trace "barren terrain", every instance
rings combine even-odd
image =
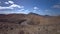
[[[7,14],[9,15],[0,14],[0,34],[60,34],[60,16],[44,16],[32,13],[28,14]]]

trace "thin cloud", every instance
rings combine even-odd
[[[56,8],[60,9],[60,4],[56,5],[55,5],[51,8]]]
[[[24,11],[26,9],[22,8],[24,9],[17,10],[20,11]]]
[[[46,12],[50,10],[45,10]]]
[[[0,10],[3,9],[12,9],[14,8],[8,7],[4,7],[0,6]]]
[[[38,7],[35,7],[33,8],[34,10],[39,9]]]
[[[1,2],[0,1],[0,3],[1,3]]]

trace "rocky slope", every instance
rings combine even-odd
[[[60,34],[60,16],[44,16],[32,13],[28,14],[13,14],[5,15],[1,14],[0,17],[0,34]]]

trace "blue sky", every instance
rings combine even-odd
[[[24,13],[28,14],[28,13],[32,12],[42,15],[60,15],[60,0],[0,0],[0,14],[5,14],[18,13]]]

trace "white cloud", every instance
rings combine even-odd
[[[0,6],[0,9],[14,9],[10,7],[4,7]]]
[[[9,9],[20,8],[24,8],[24,6],[21,6],[16,4],[15,5],[13,1],[7,1],[9,2],[4,2],[5,4],[9,4],[10,2],[11,5],[7,7],[4,7],[0,6],[0,9]]]
[[[13,4],[7,7],[4,7],[0,6],[0,9],[10,9],[19,8],[23,8],[25,7],[15,4]]]
[[[5,10],[6,8],[7,10],[9,9],[13,11],[13,9],[15,9],[15,8],[19,8],[20,10],[18,12],[9,12],[9,11],[8,12],[1,12],[0,14],[2,13],[2,14],[9,14],[9,13],[20,13],[20,11],[22,11],[21,13],[23,13],[24,12],[24,13],[27,13],[28,11],[24,9],[24,6],[21,6],[21,5],[16,4],[13,1],[7,1],[7,2],[4,2],[4,4],[10,4],[9,6],[0,6],[0,10]],[[24,11],[25,11],[25,12]]]
[[[5,2],[5,4],[14,4],[14,2],[12,1],[7,1],[9,2]]]
[[[24,6],[23,6],[16,4],[12,1],[7,1],[9,2],[3,2],[6,4],[11,4],[8,6],[0,6],[0,10],[8,9],[6,10],[10,9],[13,11],[11,12],[9,11],[5,12],[1,12],[0,15],[1,13],[3,14],[7,14],[11,13],[9,14],[14,13],[25,13],[26,14],[30,12],[29,10],[25,10]],[[14,8],[19,8],[16,12],[12,12],[15,10],[12,9],[16,9]],[[20,9],[20,10],[19,11],[19,9]]]
[[[11,4],[14,4],[14,2],[12,1],[7,1]]]
[[[5,4],[10,4],[7,2],[5,2]]]
[[[20,8],[20,6],[15,4],[12,5],[8,7],[16,7]]]
[[[32,8],[35,10],[40,9],[37,7]]]
[[[60,5],[55,5],[51,8],[59,8],[60,10]]]
[[[12,5],[8,7],[16,8],[14,7],[19,8],[24,8],[24,6],[21,6],[16,4],[12,4]]]
[[[37,7],[34,7],[33,10],[34,13],[39,12],[41,10]]]
[[[7,2],[3,2],[6,4],[12,4],[9,6],[4,7],[6,6],[2,7],[4,6],[0,6],[0,10],[3,9],[11,9],[20,8],[21,10],[25,10],[21,8],[24,8],[24,6],[21,6],[17,4],[13,4],[15,3],[13,1],[9,1]],[[0,3],[1,3],[1,2],[0,1]]]

